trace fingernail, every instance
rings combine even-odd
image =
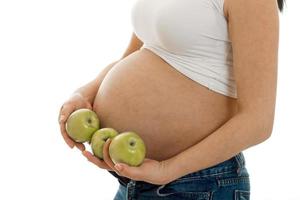
[[[116,164],[115,167],[118,171],[121,171],[123,168],[123,166],[119,164]]]

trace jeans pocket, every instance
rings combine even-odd
[[[250,191],[244,190],[235,190],[235,200],[250,200]]]

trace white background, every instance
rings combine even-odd
[[[128,44],[132,31],[130,20],[130,10],[133,0],[129,1],[113,0],[106,1],[98,0],[25,0],[0,0],[0,90],[1,100],[0,120],[1,124],[0,165],[0,199],[6,200],[29,199],[71,199],[75,200],[90,199],[108,200],[113,198],[118,186],[117,180],[107,172],[98,168],[86,160],[75,147],[72,151],[64,142],[60,134],[57,118],[60,106],[74,90],[96,77],[103,68],[113,61],[120,58]],[[299,13],[300,5],[299,1],[288,1],[285,12],[280,15],[280,40],[278,85],[275,122],[272,137],[265,142],[245,150],[246,163],[251,177],[251,200],[300,200],[299,185],[299,172],[300,132],[299,123],[300,103],[299,89],[300,81],[299,74],[300,70],[299,51],[300,42],[299,19]]]

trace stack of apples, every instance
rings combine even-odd
[[[66,124],[66,130],[68,134],[74,141],[82,143],[87,141],[91,146],[94,155],[100,159],[103,159],[103,150],[104,144],[107,139],[111,138],[111,142],[109,146],[109,153],[110,157],[114,164],[119,163],[123,163],[127,164],[131,166],[138,166],[142,164],[144,160],[146,152],[146,148],[145,144],[140,136],[136,132],[130,131],[119,133],[113,128],[101,128],[99,119],[96,113],[89,109],[84,108],[74,111],[68,118]]]

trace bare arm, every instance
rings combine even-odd
[[[92,104],[93,104],[96,94],[103,80],[108,72],[113,68],[115,64],[135,51],[140,49],[140,47],[144,44],[136,37],[135,33],[132,33],[131,39],[128,46],[121,59],[118,60],[111,63],[102,70],[96,78],[85,85],[84,85],[76,90],[75,90],[73,94],[79,93],[80,94],[85,98]]]
[[[264,141],[270,137],[272,133],[275,105],[277,74],[277,57],[279,34],[279,21],[276,1],[272,0],[254,0],[250,1],[234,0],[227,0],[228,4],[229,30],[232,42],[233,50],[233,62],[238,94],[238,113],[229,120],[222,126],[200,142],[189,148],[177,155],[163,162],[169,173],[169,179],[175,179],[182,176],[214,165],[222,162],[234,156],[243,150],[260,143]]]

